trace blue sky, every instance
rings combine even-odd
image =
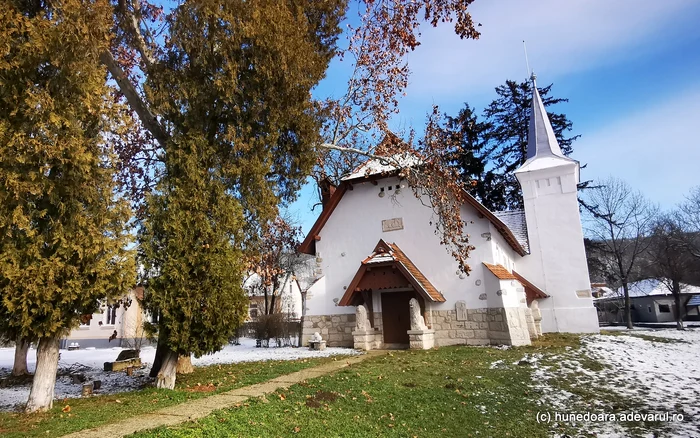
[[[460,40],[449,25],[436,28],[422,27],[422,45],[407,58],[413,73],[406,97],[401,101],[401,114],[393,120],[395,127],[413,126],[420,132],[427,111],[436,103],[444,113],[455,114],[466,102],[480,110],[495,97],[494,88],[509,79],[522,80],[527,77],[522,41],[526,39],[530,66],[537,73],[539,86],[554,83],[553,95],[568,98],[557,110],[566,113],[574,125],[573,133],[582,135],[574,145],[573,157],[588,166],[582,171],[582,179],[601,179],[611,175],[621,178],[667,210],[682,200],[691,187],[700,185],[700,6],[697,0],[644,1],[640,0],[497,0],[476,0],[470,9],[475,22],[481,23],[482,38],[475,41]],[[305,187],[288,212],[297,217],[306,233],[320,212],[309,210],[316,201],[314,187]],[[319,97],[343,93],[348,66],[334,61],[327,77],[314,93]]]

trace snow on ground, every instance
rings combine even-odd
[[[153,380],[147,377],[155,356],[155,347],[143,347],[140,356],[144,365],[141,369],[135,371],[133,376],[126,376],[125,372],[103,372],[103,363],[115,361],[122,348],[99,349],[89,348],[74,351],[60,350],[59,375],[56,382],[55,395],[57,399],[80,397],[82,384],[72,382],[71,373],[82,373],[89,381],[98,380],[102,381],[102,389],[95,393],[110,394],[136,390],[148,384]],[[256,348],[254,339],[241,338],[241,345],[227,345],[219,352],[199,358],[192,358],[193,366],[204,366],[216,364],[277,360],[292,360],[308,358],[326,357],[336,355],[359,354],[357,350],[345,348],[328,348],[322,351],[314,351],[304,348],[283,347],[279,348]],[[29,393],[29,385],[7,387],[0,387],[0,411],[13,409],[27,400]],[[14,355],[14,348],[0,348],[0,378],[9,376],[13,365]],[[30,372],[35,372],[36,350],[30,349],[28,356],[28,368]]]
[[[637,331],[648,331],[654,329],[672,328],[675,329],[676,322],[664,322],[660,323],[634,323],[639,325],[630,330]],[[601,327],[601,330],[610,331],[629,331],[630,329],[623,325],[618,325],[614,326],[605,326]],[[700,328],[700,321],[684,321],[685,328]]]
[[[683,414],[686,421],[680,422],[672,422],[669,426],[677,436],[697,436],[700,432],[700,367],[700,330],[678,331],[674,329],[661,330],[634,331],[634,336],[612,336],[598,335],[585,338],[582,350],[590,357],[610,366],[615,371],[610,373],[608,386],[622,396],[629,397],[642,397],[645,405],[653,412]],[[656,342],[636,337],[640,335],[671,339],[680,342]],[[625,384],[633,381],[633,385]]]
[[[662,414],[683,414],[684,421],[673,421],[661,425],[662,430],[640,435],[638,431],[633,432],[634,436],[670,436],[679,437],[700,436],[700,334],[700,330],[694,329],[679,331],[674,329],[654,330],[646,329],[618,335],[599,335],[583,336],[581,350],[572,350],[560,355],[553,355],[543,358],[539,355],[527,355],[524,359],[533,366],[533,388],[541,394],[543,399],[538,403],[563,413],[590,411],[594,413],[610,413],[610,403],[602,399],[581,402],[576,395],[559,387],[557,381],[566,383],[572,388],[584,388],[609,392],[618,396],[620,401],[627,400],[642,412]],[[598,437],[622,437],[631,435],[620,422],[603,421],[584,425],[583,430],[596,433]],[[601,363],[606,367],[601,371],[594,371],[584,366],[585,356]],[[643,336],[667,339],[671,342],[660,342]]]

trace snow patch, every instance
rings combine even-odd
[[[112,394],[136,390],[148,385],[153,381],[148,375],[155,356],[155,347],[143,347],[140,355],[143,365],[141,369],[135,370],[133,376],[127,376],[125,372],[103,372],[104,362],[113,362],[123,349],[119,347],[104,349],[88,348],[74,351],[60,350],[59,367],[59,376],[56,381],[55,394],[56,399],[80,397],[82,384],[72,383],[71,373],[79,372],[85,376],[88,381],[101,380],[102,388],[95,394]],[[254,339],[241,338],[241,345],[227,345],[219,352],[192,359],[192,365],[197,366],[278,360],[292,360],[325,357],[336,355],[358,355],[359,351],[347,348],[328,348],[322,351],[291,347],[273,348],[256,348]],[[28,400],[30,385],[17,386],[0,388],[0,411],[13,410]],[[14,348],[0,348],[0,377],[5,377],[10,375],[14,359]],[[36,365],[36,350],[32,348],[28,354],[28,370],[34,372]]]

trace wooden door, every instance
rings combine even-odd
[[[406,331],[410,330],[410,315],[409,300],[414,295],[410,292],[394,292],[390,293],[381,293],[382,313],[382,319],[384,342],[386,344],[409,344],[409,337]]]

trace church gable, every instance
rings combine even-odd
[[[341,201],[348,193],[353,191],[356,184],[370,183],[376,186],[380,180],[397,176],[397,171],[388,170],[384,167],[375,168],[368,164],[344,179],[338,187],[330,190],[326,189],[325,193],[330,193],[323,203],[323,210],[300,246],[298,251],[314,256],[316,252],[316,242],[321,239],[321,232]],[[517,254],[524,256],[528,253],[527,246],[521,243],[527,241],[526,233],[524,240],[516,235],[507,224],[496,213],[492,212],[467,192],[462,192],[462,201],[476,210],[479,217],[485,217],[496,229]],[[364,170],[365,166],[371,172]],[[377,173],[371,173],[374,169]],[[368,163],[373,162],[369,159]]]

